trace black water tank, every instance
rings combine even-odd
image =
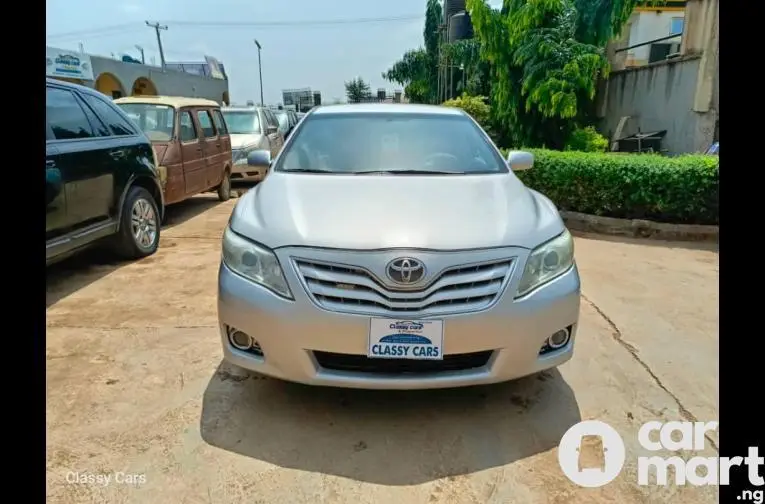
[[[321,93],[319,92],[314,92],[313,95],[313,101],[314,106],[318,106],[321,105]]]
[[[444,10],[445,20],[455,14],[466,10],[466,0],[444,0]]]
[[[473,27],[468,13],[463,11],[454,15],[450,18],[448,38],[449,42],[456,42],[454,41],[469,39],[473,37]]]
[[[386,90],[383,88],[378,88],[377,92],[377,96],[378,100],[383,101],[386,99]]]

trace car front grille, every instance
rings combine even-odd
[[[443,360],[374,359],[362,355],[356,355],[314,351],[314,356],[319,366],[327,370],[353,372],[384,374],[412,374],[435,373],[454,371],[462,371],[480,368],[486,365],[492,355],[492,351],[486,351],[470,353],[445,355]]]
[[[476,265],[460,266],[445,270],[420,289],[396,289],[384,285],[369,272],[361,268],[345,265],[331,264],[301,259],[296,259],[295,264],[308,292],[320,307],[337,312],[387,316],[405,313],[411,315],[435,316],[478,311],[489,307],[501,293],[512,267],[512,259],[505,259]]]

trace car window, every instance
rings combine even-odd
[[[59,140],[70,139],[91,138],[95,136],[92,126],[88,120],[83,110],[72,92],[64,89],[49,87],[46,91],[46,119],[52,130],[55,138]]]
[[[122,103],[118,105],[128,116],[146,135],[151,141],[166,142],[171,140],[174,136],[175,109],[170,106],[161,104],[141,103]]]
[[[83,99],[105,123],[109,128],[113,136],[126,136],[136,134],[131,126],[112,106],[102,99],[86,93],[82,93]]]
[[[495,173],[507,173],[508,169],[504,160],[477,125],[465,115],[390,113],[350,113],[307,116],[274,169],[278,171],[301,170],[316,170],[337,173],[357,173],[365,171],[382,171],[386,172],[409,171],[462,174]]]
[[[193,122],[191,114],[189,111],[183,111],[180,115],[180,138],[182,142],[192,141],[197,139],[197,135],[196,128]]]
[[[211,117],[207,110],[197,110],[197,116],[202,132],[203,136],[206,138],[214,137],[216,134],[213,125]]]
[[[276,112],[276,116],[278,123],[279,128],[283,131],[285,131],[290,128],[289,127],[289,118],[286,112]]]
[[[264,110],[265,116],[266,114],[267,126],[270,127],[278,127],[278,123],[275,118],[273,114],[270,110]]]
[[[217,109],[213,111],[213,118],[215,126],[219,133],[219,134],[224,135],[228,134],[228,130],[226,122],[224,118],[221,113],[221,111]]]
[[[257,111],[226,111],[222,114],[225,120],[225,124],[228,128],[231,134],[257,134],[261,133],[259,116]]]
[[[108,137],[113,135],[110,130],[106,125],[97,115],[90,106],[85,103],[81,97],[78,97],[77,100],[92,127],[94,132],[94,136],[101,137]],[[76,92],[74,96],[77,96]]]

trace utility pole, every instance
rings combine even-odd
[[[79,43],[79,49],[81,54],[84,54],[84,48],[83,43]]]
[[[141,60],[142,64],[145,64],[145,54],[144,50],[141,46],[135,45],[136,49],[140,52],[141,56]]]
[[[168,27],[165,25],[161,25],[158,23],[151,23],[148,21],[146,21],[146,25],[155,29],[158,44],[159,54],[160,52],[161,67],[164,72],[165,68],[165,60],[161,38],[160,34],[160,30],[168,30]]]
[[[261,107],[264,107],[263,88],[262,74],[261,55],[261,46],[257,39],[254,39],[254,43],[256,44],[258,51],[258,63],[259,75],[260,87]]]

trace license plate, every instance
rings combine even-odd
[[[367,354],[368,358],[423,360],[443,360],[443,321],[437,320],[418,321],[377,318],[371,318]]]

